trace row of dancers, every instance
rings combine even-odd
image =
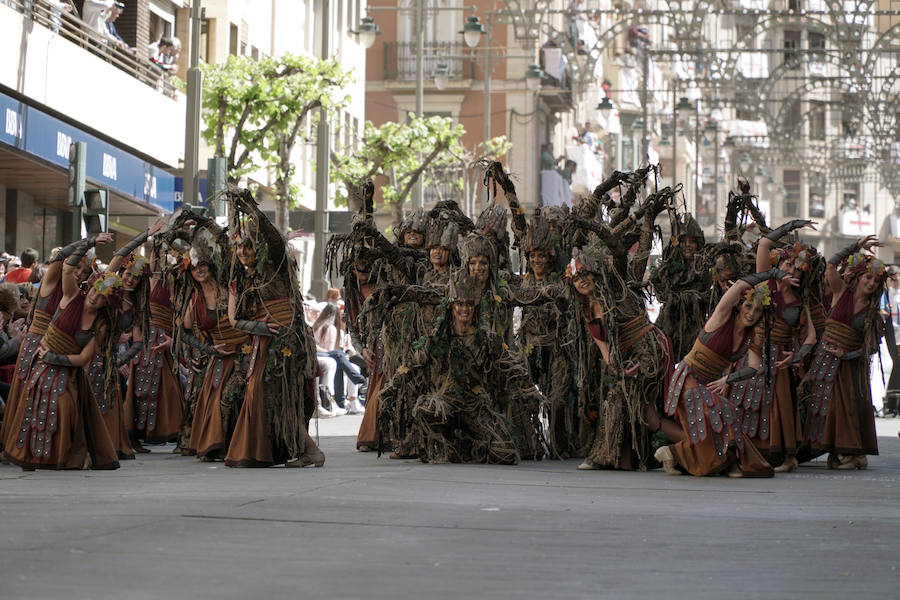
[[[827,259],[797,236],[813,222],[798,219],[771,230],[744,180],[729,196],[722,240],[707,244],[697,222],[679,209],[680,186],[657,188],[655,167],[614,174],[573,208],[543,207],[528,218],[517,200],[515,185],[500,163],[492,163],[484,175],[493,199],[474,223],[451,201],[438,203],[432,210],[414,212],[395,230],[396,242],[389,242],[372,223],[372,185],[360,189],[364,205],[350,233],[332,238],[328,253],[331,269],[344,278],[346,326],[370,367],[369,399],[357,442],[358,449],[431,462],[516,463],[523,459],[582,457],[579,469],[663,469],[669,474],[763,477],[798,470],[798,464],[826,454],[828,469],[864,469],[877,449],[868,368],[884,328],[878,309],[886,275],[885,264],[874,256],[875,237],[861,239]],[[648,268],[653,239],[661,235],[656,218],[668,214],[671,233],[658,264]],[[651,324],[646,306],[653,295],[662,303],[659,318]]]
[[[390,242],[374,225],[374,187],[369,181],[357,190],[362,206],[349,233],[333,236],[326,251],[329,267],[343,278],[346,328],[367,366],[370,380],[357,449],[424,461],[514,464],[522,460],[581,458],[579,469],[663,470],[670,474],[766,477],[827,453],[829,469],[863,469],[877,451],[868,370],[884,325],[877,310],[885,279],[885,265],[871,253],[878,240],[863,238],[827,260],[796,235],[814,224],[799,219],[770,230],[745,184],[729,197],[723,239],[707,244],[696,221],[679,210],[680,186],[658,189],[653,166],[611,176],[573,209],[544,207],[526,218],[513,182],[500,163],[490,163],[484,173],[492,200],[474,223],[451,200],[409,215]],[[18,358],[0,438],[6,460],[24,468],[116,468],[145,442],[177,441],[176,452],[234,466],[321,466],[326,458],[307,431],[316,407],[317,348],[304,317],[294,265],[284,240],[245,190],[228,191],[229,227],[187,209],[155,225],[118,250],[107,268],[98,273],[92,247],[112,242],[105,233],[59,249],[42,279]],[[647,268],[660,215],[668,215],[671,234],[658,264]],[[652,324],[646,309],[652,295],[663,303],[659,318]]]

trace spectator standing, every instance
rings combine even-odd
[[[28,281],[32,273],[33,268],[37,262],[38,254],[36,250],[31,247],[22,252],[21,259],[21,267],[8,272],[4,281],[6,283],[24,283]]]
[[[83,5],[82,14],[82,20],[94,31],[99,34],[105,39],[109,39],[109,30],[107,27],[107,20],[115,4],[115,0],[85,0]]]
[[[885,341],[892,363],[890,377],[887,384],[883,401],[882,412],[882,417],[896,417],[900,412],[900,272],[893,270],[889,273],[888,282],[882,301],[882,315],[886,321],[885,336]]]
[[[107,18],[106,25],[108,31],[107,36],[113,45],[123,50],[132,50],[125,41],[118,33],[115,24],[115,22],[124,10],[125,6],[122,2],[116,2],[111,9]]]
[[[173,74],[177,71],[177,61],[181,46],[180,42],[177,38],[164,36],[157,41],[148,45],[148,53],[150,60],[162,69]]]

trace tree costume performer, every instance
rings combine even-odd
[[[593,249],[594,257],[587,258],[578,250],[566,270],[567,279],[578,293],[584,320],[600,328],[592,334],[593,339],[606,345],[609,353],[604,361],[615,381],[605,392],[600,406],[591,407],[591,398],[580,404],[594,427],[592,438],[584,449],[586,458],[579,469],[617,468],[646,470],[650,465],[652,432],[660,428],[659,416],[666,386],[674,365],[670,340],[650,323],[645,306],[643,279],[651,247],[655,218],[677,192],[667,187],[649,196],[634,214],[629,213],[648,171],[636,173],[620,204],[612,206],[609,225],[573,217],[575,224],[597,234],[604,246]],[[586,378],[583,374],[575,378],[582,394]],[[637,248],[629,260],[629,249],[636,244]]]
[[[296,266],[286,251],[286,241],[258,208],[249,190],[234,190],[227,193],[232,209],[232,233],[235,244],[235,259],[232,263],[231,284],[228,300],[228,318],[235,329],[249,334],[250,338],[240,351],[249,355],[246,391],[226,458],[226,465],[234,467],[261,467],[279,464],[323,467],[326,458],[306,430],[317,403],[315,398],[317,370],[316,349],[312,333],[304,318],[303,306],[295,276]]]
[[[662,259],[651,271],[650,279],[656,297],[662,304],[655,325],[671,339],[675,355],[681,357],[686,355],[706,319],[711,283],[709,269],[703,269],[698,253],[705,245],[704,235],[697,221],[689,213],[682,219],[672,218],[672,235],[663,252]]]
[[[577,394],[575,388],[573,355],[575,344],[572,336],[571,311],[567,299],[561,310],[559,304],[542,304],[523,307],[521,323],[518,333],[518,347],[529,370],[532,379],[548,400],[546,414],[549,424],[548,446],[555,457],[566,458],[580,455],[581,449],[579,442],[580,421],[577,409]],[[530,272],[520,279],[519,285],[523,290],[540,289],[549,286],[559,286],[562,282],[562,274],[556,270],[558,250],[558,236],[551,231],[549,221],[541,212],[537,212],[528,225],[523,245]]]
[[[812,254],[807,246],[799,242],[787,247],[774,250],[773,246],[792,230],[811,225],[810,221],[794,220],[768,233],[759,242],[756,265],[758,272],[767,272],[774,266],[799,282],[796,288],[788,282],[769,281],[769,289],[775,290],[767,320],[757,326],[757,335],[750,347],[748,355],[737,364],[738,370],[750,362],[764,365],[762,373],[732,386],[729,398],[735,413],[735,427],[747,435],[771,464],[777,464],[775,472],[791,472],[797,469],[797,452],[803,438],[798,415],[797,388],[799,381],[794,372],[816,344],[816,335],[805,299],[804,289],[809,283]]]
[[[176,341],[198,350],[209,359],[194,411],[190,436],[184,454],[197,455],[203,462],[224,458],[232,437],[245,392],[248,355],[240,351],[250,340],[249,336],[233,327],[228,317],[228,269],[225,265],[231,262],[226,234],[210,221],[197,221],[201,223],[193,233],[190,249],[183,258],[185,269],[189,271],[193,289],[188,306],[183,315],[183,327]],[[199,217],[189,213],[181,213],[181,223],[187,225]]]
[[[62,278],[63,295],[60,306],[48,327],[37,353],[39,361],[34,364],[24,396],[12,417],[19,426],[14,443],[5,449],[5,457],[25,470],[38,468],[57,469],[117,469],[119,465],[116,452],[97,404],[89,388],[83,367],[88,364],[99,348],[115,348],[117,340],[113,336],[115,313],[114,304],[121,288],[121,280],[112,273],[92,275],[86,295],[78,289],[73,271],[81,269],[81,256],[76,252],[67,259]]]
[[[863,252],[881,244],[871,235],[843,249],[828,260],[826,280],[834,294],[832,305],[822,339],[816,351],[808,376],[812,384],[805,433],[815,456],[829,452],[827,467],[837,469],[866,469],[867,454],[878,455],[871,392],[869,363],[871,355],[878,351],[883,324],[878,310],[886,276],[885,263]],[[837,267],[843,260],[847,260],[843,279],[838,273]]]
[[[0,450],[11,447],[16,441],[19,434],[18,428],[21,423],[21,417],[17,420],[13,418],[20,403],[25,397],[29,380],[42,339],[63,297],[62,276],[74,278],[72,285],[77,288],[93,274],[93,266],[96,261],[94,246],[109,244],[113,239],[109,233],[104,233],[74,242],[58,250],[51,260],[48,268],[41,280],[36,299],[33,304],[28,331],[20,346],[6,405],[5,417],[0,428]],[[78,263],[69,268],[64,266],[66,260],[73,255],[78,256]]]
[[[424,462],[465,462],[515,464],[520,461],[519,443],[510,414],[519,405],[540,405],[542,400],[521,364],[510,356],[499,336],[489,329],[479,326],[480,283],[461,269],[448,289],[447,298],[441,303],[434,333],[426,342],[424,363],[409,368],[403,367],[383,390],[382,399],[386,406],[393,405],[397,393],[417,394],[413,412],[421,437],[419,456]]]
[[[692,349],[677,366],[667,392],[665,409],[667,414],[676,418],[684,433],[684,439],[674,444],[660,447],[654,454],[669,475],[680,475],[679,466],[691,475],[704,476],[729,470],[728,475],[734,477],[772,477],[773,470],[746,435],[734,426],[734,413],[726,397],[728,386],[757,374],[759,366],[758,360],[729,373],[764,313],[772,305],[771,292],[765,282],[772,276],[793,283],[786,273],[773,271],[743,278],[730,287],[719,302],[697,338]]]
[[[132,345],[127,354],[120,358],[120,363],[128,365],[128,382],[126,398],[126,422],[136,450],[140,451],[140,439],[152,443],[163,443],[177,440],[184,417],[182,389],[176,372],[171,348],[174,336],[175,315],[173,309],[172,284],[155,252],[151,257],[153,267],[147,278],[149,286],[146,298],[141,301],[142,314],[148,316],[147,322],[134,327],[132,334]],[[126,267],[126,287],[128,274],[138,268],[138,259],[134,257]]]

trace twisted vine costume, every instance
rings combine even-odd
[[[248,355],[249,362],[246,373],[247,388],[226,458],[227,466],[266,466],[298,460],[322,466],[324,457],[306,430],[315,406],[316,350],[311,330],[304,320],[303,307],[294,276],[295,268],[286,251],[284,239],[258,208],[249,191],[228,192],[233,209],[232,231],[238,244],[256,251],[255,264],[245,265],[246,270],[233,262],[230,304],[235,328],[250,333],[250,338],[241,348],[241,352]],[[278,325],[277,333],[272,333],[267,324]]]
[[[603,389],[602,398],[585,389],[585,382],[591,379],[589,372],[594,366],[582,361],[576,374],[583,414],[594,426],[593,436],[585,449],[586,466],[594,468],[647,469],[650,465],[651,432],[647,424],[647,416],[652,410],[661,413],[663,397],[674,365],[671,341],[648,320],[642,288],[642,281],[650,251],[656,216],[675,193],[669,187],[649,195],[638,211],[629,213],[650,169],[635,173],[628,190],[618,205],[612,205],[609,224],[574,218],[576,226],[595,233],[604,244],[593,249],[590,256],[577,252],[566,272],[567,278],[572,279],[585,267],[595,275],[593,298],[603,308],[600,326],[604,343],[608,343],[611,356],[607,371],[615,381]],[[621,376],[620,370],[628,363],[641,365],[633,376]],[[629,249],[636,244],[638,249],[630,256]]]
[[[674,220],[672,236],[663,253],[661,262],[652,269],[650,278],[656,298],[662,303],[655,325],[670,338],[676,358],[686,356],[706,319],[711,284],[709,270],[702,268],[703,264],[696,254],[687,259],[682,248],[687,238],[695,239],[698,253],[704,245],[703,233],[695,219],[689,214],[682,220]]]
[[[498,335],[483,326],[473,328],[469,334],[458,335],[453,331],[452,302],[461,299],[474,303],[478,295],[478,284],[462,270],[448,293],[449,298],[441,303],[434,334],[427,339],[422,363],[411,367],[403,366],[382,390],[381,409],[388,411],[401,402],[397,397],[403,394],[413,395],[413,413],[420,439],[418,456],[425,462],[469,462],[515,464],[522,458],[539,458],[542,452],[540,427],[536,409],[544,402],[523,366],[509,354]],[[388,418],[384,422],[391,423],[396,420]]]

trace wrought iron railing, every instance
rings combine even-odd
[[[52,6],[44,0],[2,0],[7,5],[38,25],[47,28],[70,42],[122,70],[138,80],[172,98],[176,95],[176,88],[169,73],[141,54],[144,50],[142,46],[133,51],[116,47],[110,40],[94,30],[80,18]]]
[[[426,80],[432,77],[438,64],[445,64],[449,67],[450,79],[472,79],[474,75],[474,60],[463,55],[467,48],[463,43],[455,42],[427,42],[424,48],[424,75]],[[416,77],[416,51],[415,44],[408,42],[384,42],[384,80],[414,81]]]

